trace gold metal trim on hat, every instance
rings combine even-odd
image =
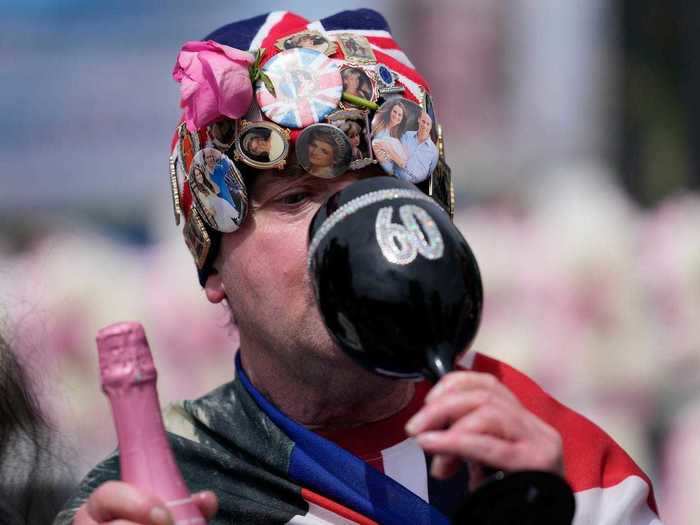
[[[455,195],[454,186],[449,165],[446,163],[444,153],[444,143],[442,131],[442,127],[437,123],[437,145],[439,156],[437,164],[429,179],[428,190],[428,194],[442,204],[452,220],[454,218],[455,206]]]
[[[405,87],[399,84],[389,87],[380,87],[378,90],[379,94],[383,96],[386,95],[399,95],[405,92]]]
[[[202,220],[196,207],[193,202],[193,206],[190,211],[190,215],[183,229],[183,234],[187,246],[194,259],[198,269],[202,270],[209,254],[211,247],[211,239]]]
[[[337,50],[337,45],[332,39],[317,30],[304,30],[281,38],[276,41],[275,46],[278,50],[283,51],[298,48],[303,48],[312,49],[323,53],[329,56],[333,55]],[[290,45],[285,45],[285,42],[291,39],[300,39],[305,36],[317,39],[322,39],[326,44],[325,49],[319,49],[318,44],[310,46]]]
[[[175,222],[177,226],[179,226],[182,213],[180,197],[179,182],[178,184],[176,169],[176,159],[174,155],[169,156],[169,169],[171,193],[174,214],[175,216]]]
[[[238,120],[237,125],[236,136],[234,144],[234,160],[259,169],[277,169],[281,170],[285,167],[290,147],[290,131],[274,123],[266,121],[256,121]],[[257,127],[260,127],[271,130],[271,132],[279,135],[283,143],[283,151],[274,161],[266,162],[258,161],[248,156],[243,149],[241,142],[241,137],[250,130]]]
[[[442,127],[441,125],[436,123],[437,131],[437,142],[438,152],[440,157],[445,158],[444,145],[443,132]]]
[[[335,35],[335,37],[345,58],[345,61],[352,64],[376,64],[377,60],[371,47],[371,45],[365,36],[349,32],[347,33],[339,33]],[[360,54],[352,50],[352,46],[348,42],[353,41],[360,44],[363,49],[364,53]]]

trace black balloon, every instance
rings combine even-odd
[[[376,177],[356,182],[330,197],[318,211],[309,228],[309,263],[316,299],[327,328],[341,348],[362,365],[381,374],[400,377],[429,377],[434,381],[452,369],[454,358],[471,343],[479,326],[483,301],[482,281],[476,260],[468,244],[442,208],[410,183],[391,177]]]
[[[411,184],[392,177],[376,177],[356,182],[330,197],[313,218],[309,231],[309,265],[317,303],[329,333],[345,352],[365,367],[381,374],[397,377],[426,377],[435,382],[452,369],[455,357],[471,343],[479,326],[483,301],[482,283],[476,260],[466,241],[441,207]],[[571,524],[576,504],[571,489],[560,476],[539,472],[506,473],[498,471],[481,487],[469,496],[453,518],[453,523],[475,525],[509,525],[513,523],[552,525]]]

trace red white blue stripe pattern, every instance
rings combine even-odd
[[[262,112],[270,119],[285,127],[294,128],[302,128],[321,121],[329,114],[337,109],[342,93],[342,80],[337,63],[318,51],[302,48],[296,48],[279,53],[267,62],[263,69],[274,85],[275,95],[269,92],[261,80],[256,85],[256,97]]]
[[[427,82],[417,71],[392,37],[389,26],[382,15],[370,9],[360,9],[351,11],[344,11],[312,23],[297,14],[285,11],[278,11],[225,26],[210,34],[207,38],[240,49],[254,50],[265,47],[268,56],[275,53],[275,44],[279,39],[294,33],[310,28],[318,30],[330,37],[339,33],[353,33],[367,38],[378,61],[384,64],[396,73],[398,82],[406,88],[405,97],[420,103],[423,91],[430,91]],[[337,58],[342,58],[342,54],[339,50]]]
[[[459,504],[467,483],[466,471],[446,481],[438,481],[428,475],[431,458],[424,454],[413,438],[406,437],[402,430],[405,422],[422,404],[430,385],[418,382],[416,397],[400,416],[333,435],[319,436],[285,417],[251,386],[237,362],[237,373],[260,406],[295,443],[290,460],[289,475],[303,486],[302,495],[310,503],[308,521],[298,516],[289,523],[364,523],[443,523]],[[557,429],[562,434],[566,478],[574,491],[577,507],[573,525],[606,523],[618,525],[661,525],[649,479],[611,438],[587,419],[558,403],[525,375],[503,363],[483,355],[470,352],[460,364],[465,368],[494,375],[514,393],[526,407]]]

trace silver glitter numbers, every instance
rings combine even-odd
[[[444,241],[437,226],[432,218],[424,208],[411,204],[406,204],[400,207],[399,212],[402,224],[392,223],[393,210],[392,206],[381,208],[378,213],[375,224],[376,238],[384,257],[391,263],[402,265],[406,265],[412,262],[419,254],[430,260],[440,259],[444,252]]]

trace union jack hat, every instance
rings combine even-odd
[[[278,11],[222,26],[200,41],[185,43],[179,55],[172,75],[180,84],[184,115],[174,134],[169,162],[170,180],[176,224],[184,220],[183,234],[197,266],[200,283],[204,285],[218,251],[221,234],[234,231],[244,222],[248,209],[247,181],[262,169],[303,169],[318,177],[331,177],[376,163],[389,174],[408,180],[432,197],[452,215],[454,211],[454,194],[450,171],[445,161],[442,130],[436,119],[429,86],[393,38],[384,16],[368,8],[341,12],[313,23],[290,11]],[[287,161],[296,157],[295,167]]]

